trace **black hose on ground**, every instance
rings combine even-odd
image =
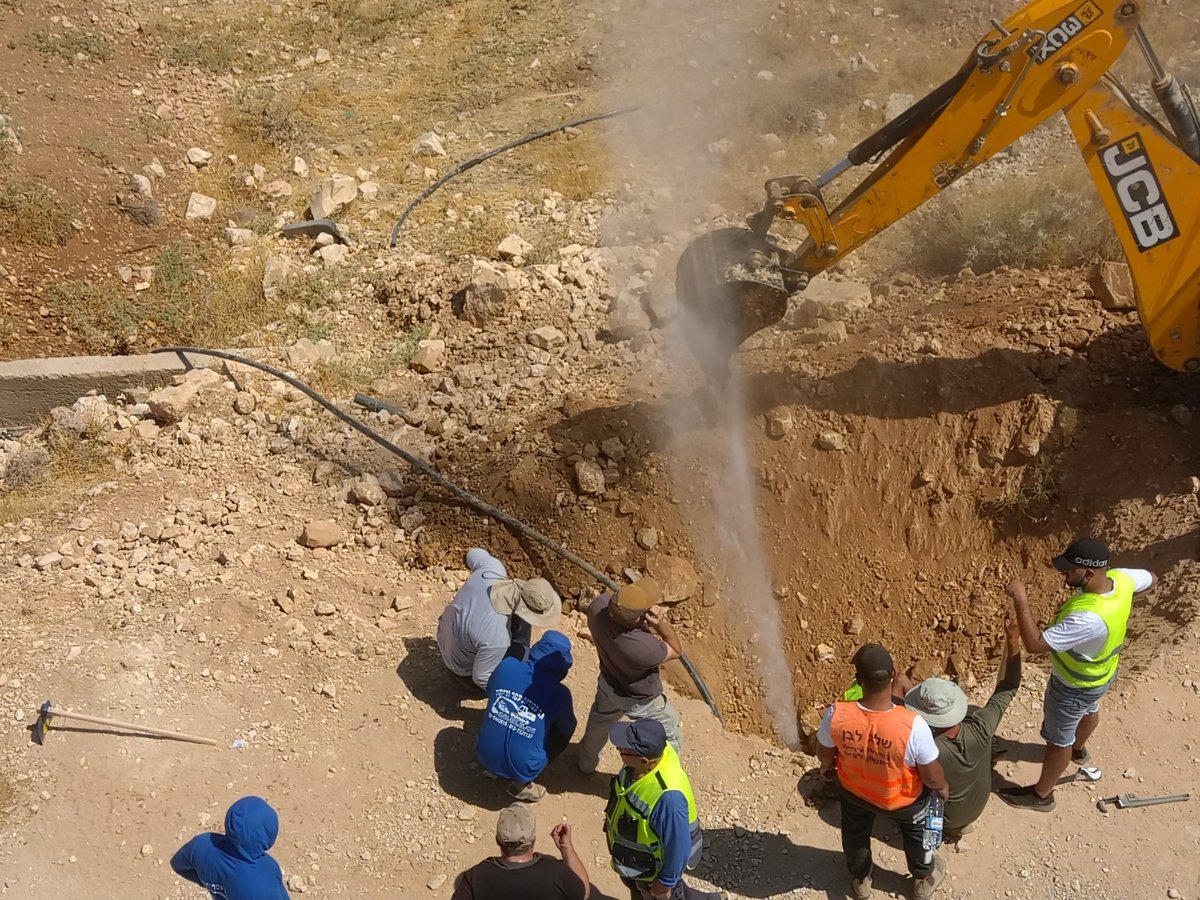
[[[285,382],[301,392],[355,430],[407,462],[413,470],[471,507],[505,525],[583,570],[614,593],[620,589],[620,584],[565,547],[494,506],[476,497],[447,479],[422,460],[398,446],[354,417],[344,412],[322,395],[291,375],[273,366],[226,351],[184,346],[169,346],[155,349],[153,353],[175,353],[184,357],[185,365],[190,365],[185,355],[204,355],[238,363],[264,372]],[[680,661],[691,678],[701,696],[719,721],[723,720],[716,702],[699,672],[686,655],[681,655]]]
[[[638,110],[641,106],[631,106],[573,120],[530,134],[501,146],[460,164],[439,178],[416,197],[401,214],[390,233],[388,248],[395,248],[401,228],[414,209],[443,185],[454,178],[486,160],[510,150],[569,128],[581,126],[592,122],[621,116]]]

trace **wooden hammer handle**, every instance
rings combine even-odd
[[[109,726],[140,733],[213,746],[217,746],[217,741],[213,739],[155,728],[111,719],[70,712],[65,712],[52,707],[45,711],[47,717],[52,718],[57,717],[76,720],[92,724]]]

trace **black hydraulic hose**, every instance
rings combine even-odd
[[[569,128],[624,115],[639,110],[640,106],[634,105],[569,121],[528,135],[491,150],[456,166],[425,189],[410,203],[397,220],[390,234],[388,248],[395,248],[400,230],[409,216],[416,207],[447,182],[477,165],[493,157],[510,150]]]
[[[611,591],[616,592],[621,586],[604,573],[565,547],[494,506],[476,497],[447,479],[426,463],[398,446],[354,417],[344,412],[322,395],[291,375],[273,366],[226,351],[186,346],[169,346],[155,349],[153,353],[176,353],[186,358],[186,354],[203,355],[231,361],[257,369],[280,379],[298,390],[358,432],[406,461],[412,469],[476,510],[502,523],[542,546],[586,572]],[[699,672],[685,654],[679,658],[702,697],[719,721],[723,720],[716,702]]]

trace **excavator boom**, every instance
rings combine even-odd
[[[1181,86],[1161,71],[1139,26],[1144,0],[1034,0],[992,28],[953,77],[851,150],[843,161],[815,180],[793,175],[768,180],[765,204],[744,229],[724,229],[701,237],[683,252],[677,270],[677,293],[685,312],[685,335],[711,380],[722,382],[728,373],[728,358],[748,335],[781,319],[791,293],[1004,149],[1058,111],[1066,115],[1126,251],[1138,296],[1138,308],[1159,359],[1176,369],[1200,368],[1200,262],[1195,251],[1200,199],[1192,201],[1184,186],[1199,183],[1200,165],[1187,149],[1196,139],[1196,115]],[[1178,138],[1133,102],[1107,73],[1135,36],[1155,69],[1155,90],[1164,101]],[[824,199],[822,189],[855,166],[875,164],[869,174],[831,211]],[[808,236],[794,252],[775,242],[770,229],[779,220],[800,224]]]
[[[1145,111],[1125,95],[1116,84],[1106,79],[1093,87],[1064,112],[1121,243],[1136,291],[1137,309],[1156,357],[1169,368],[1189,372],[1200,371],[1200,189],[1200,165]]]

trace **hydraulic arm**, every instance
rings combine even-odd
[[[677,294],[689,313],[685,322],[688,340],[710,378],[722,382],[728,373],[728,358],[748,335],[779,320],[786,310],[788,295],[992,157],[1056,112],[1064,112],[1126,253],[1138,297],[1138,309],[1158,359],[1175,369],[1200,370],[1200,190],[1200,136],[1195,109],[1185,89],[1161,67],[1139,25],[1144,0],[1034,0],[993,28],[952,78],[848,152],[846,158],[820,177],[778,176],[766,182],[766,203],[744,228],[723,229],[701,237],[684,251],[677,270]],[[1170,124],[1170,130],[1139,106],[1107,72],[1133,39],[1139,44],[1152,69],[1154,90]],[[821,191],[854,167],[874,164],[869,174],[832,210]],[[778,220],[799,224],[807,234],[794,252],[779,246],[770,231]]]

